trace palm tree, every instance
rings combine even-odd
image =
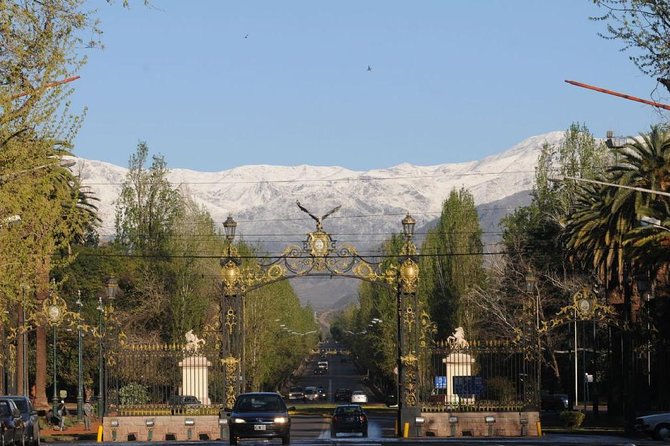
[[[592,268],[610,289],[623,284],[625,269],[636,270],[651,264],[658,265],[668,255],[657,251],[670,243],[669,234],[656,228],[640,228],[640,216],[647,215],[666,222],[670,218],[668,197],[626,188],[601,185],[580,184],[579,194],[563,234],[568,252],[578,265],[586,270]],[[649,133],[630,139],[626,146],[614,148],[616,163],[608,169],[602,181],[618,185],[668,192],[670,188],[670,133],[663,127],[654,125]]]

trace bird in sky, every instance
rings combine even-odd
[[[247,39],[248,38],[248,34],[245,34],[244,38]]]
[[[367,71],[372,71],[372,69],[370,65],[367,66]]]

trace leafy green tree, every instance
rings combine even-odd
[[[670,4],[664,0],[593,0],[593,3],[605,10],[605,15],[590,18],[594,20],[607,22],[607,33],[600,34],[603,38],[623,41],[623,50],[632,50],[636,53],[629,58],[641,72],[652,77],[660,77],[656,80],[662,83],[670,90]]]
[[[466,333],[473,333],[475,315],[471,313],[471,308],[461,304],[461,298],[471,287],[481,285],[484,279],[482,233],[477,212],[472,194],[464,189],[452,190],[444,205],[436,228],[429,231],[421,250],[424,255],[420,267],[422,274],[420,285],[422,294],[425,298],[432,319],[436,324],[438,338],[446,338],[458,326],[464,327]]]
[[[139,142],[136,153],[130,156],[129,169],[116,206],[115,226],[116,230],[116,242],[131,253],[154,256],[163,256],[169,253],[169,241],[174,234],[176,223],[184,214],[184,199],[177,189],[170,184],[167,177],[168,173],[167,165],[163,157],[154,154],[150,168],[144,167],[148,160],[149,150],[146,142]]]

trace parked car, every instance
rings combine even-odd
[[[318,393],[316,387],[305,387],[304,392],[304,397],[306,401],[314,401],[318,399]]]
[[[37,412],[33,407],[29,398],[21,395],[10,395],[6,396],[1,396],[0,400],[8,399],[12,400],[20,411],[24,428],[23,437],[23,444],[30,446],[40,446],[41,441],[40,436],[39,418]]]
[[[349,402],[351,398],[352,393],[350,389],[342,388],[340,388],[336,390],[335,395],[335,400],[336,402],[341,401]]]
[[[368,433],[368,419],[362,407],[359,405],[350,404],[352,405],[343,405],[336,407],[331,419],[331,437],[336,437],[337,433],[361,433],[363,437],[367,437]]]
[[[291,401],[299,400],[303,400],[305,399],[304,390],[302,387],[296,386],[298,387],[291,387],[289,391],[289,394],[288,399]]]
[[[398,407],[397,395],[395,393],[387,395],[385,403],[387,407],[393,408]]]
[[[289,410],[279,394],[268,392],[253,392],[239,395],[229,415],[229,434],[231,446],[237,445],[240,438],[281,438],[284,445],[289,444],[290,440],[290,425]]]
[[[24,430],[23,423],[20,411],[12,399],[4,399],[0,401],[0,440],[3,445],[14,445],[21,444],[24,436]]]
[[[318,386],[317,389],[318,398],[321,399],[325,400],[327,398],[327,394],[325,390],[322,386]]]
[[[197,397],[189,395],[175,395],[169,398],[169,404],[173,406],[197,406],[201,404],[200,400]]]
[[[563,411],[569,409],[569,400],[567,394],[543,394],[541,397],[541,409],[551,411]]]
[[[659,413],[636,418],[635,423],[635,429],[643,433],[651,434],[653,438],[666,442],[670,441],[670,413]]]
[[[362,391],[358,390],[353,392],[351,395],[351,403],[366,403],[368,402],[368,398],[366,394]]]

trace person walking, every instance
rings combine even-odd
[[[65,431],[65,418],[68,414],[67,409],[65,405],[64,400],[61,400],[59,405],[57,407],[57,415],[59,419],[59,430],[63,431],[64,429]]]
[[[90,402],[91,401],[86,401],[86,402],[83,407],[84,415],[84,426],[86,431],[90,431],[91,427],[91,419],[93,415],[93,407]]]

